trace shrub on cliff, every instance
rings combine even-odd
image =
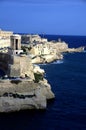
[[[22,52],[26,52],[26,47],[25,46],[21,46],[21,49],[24,51]]]
[[[35,83],[37,83],[41,80],[43,80],[43,75],[42,74],[34,73],[35,81]]]

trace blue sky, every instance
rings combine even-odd
[[[13,30],[14,32],[23,33],[43,33],[48,34],[67,35],[86,35],[86,0],[0,0],[0,28],[4,30]]]

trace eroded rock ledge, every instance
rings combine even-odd
[[[12,84],[12,80],[4,80],[0,81],[0,112],[9,112],[22,110],[29,109],[46,109],[47,105],[47,100],[52,99],[56,96],[54,94],[51,90],[51,86],[46,82],[48,81],[44,79],[38,83],[34,83],[33,81],[30,81],[26,79],[25,81],[25,79],[18,82],[16,79]]]

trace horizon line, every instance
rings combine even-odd
[[[86,36],[86,35],[81,35],[75,34],[77,35],[71,34],[54,34],[42,33],[24,33],[18,32],[14,32],[14,34],[23,34],[36,35],[43,35],[43,36],[47,35],[51,35],[64,36]]]

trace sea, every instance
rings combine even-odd
[[[86,51],[79,53],[64,53],[64,59],[62,60],[58,60],[52,63],[48,64],[43,64],[39,66],[45,70],[45,77],[51,85],[52,90],[55,94],[55,99],[49,102],[48,100],[47,105],[47,109],[45,110],[36,110],[28,111],[30,110],[4,114],[0,114],[0,130],[86,130]],[[86,46],[86,36],[71,36],[43,35],[44,38],[48,38],[49,42],[51,40],[58,40],[58,38],[59,38],[67,43],[68,43],[69,47],[75,48],[74,47]],[[2,73],[4,72],[0,71],[0,75],[4,74]]]

